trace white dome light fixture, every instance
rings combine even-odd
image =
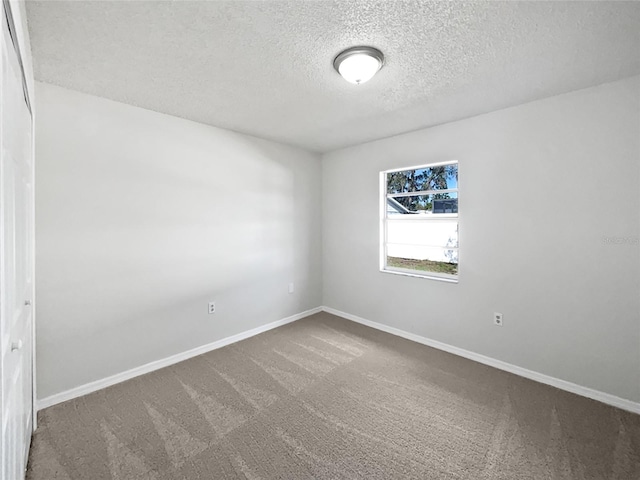
[[[381,51],[375,48],[367,46],[360,46],[356,47],[352,47],[342,52],[336,56],[333,63],[334,67],[343,78],[349,82],[358,85],[366,82],[372,78],[383,66],[384,56]]]

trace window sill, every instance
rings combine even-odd
[[[420,278],[439,281],[447,283],[459,283],[459,282],[457,277],[449,276],[446,277],[442,276],[414,273],[416,272],[402,270],[398,269],[383,269],[385,268],[381,269],[380,268],[380,272],[390,274],[405,276]]]

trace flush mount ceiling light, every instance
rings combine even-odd
[[[333,63],[334,67],[343,78],[349,82],[358,85],[364,83],[369,80],[382,68],[384,57],[381,51],[372,47],[364,46],[360,46],[350,48],[338,54]]]

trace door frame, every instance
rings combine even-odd
[[[30,52],[30,45],[27,27],[25,7],[24,2],[7,0],[2,0],[3,7],[2,22],[6,21],[10,36],[13,41],[13,46],[16,52],[22,76],[24,97],[31,116],[31,162],[32,166],[31,179],[32,191],[31,200],[31,207],[29,213],[30,243],[27,247],[31,258],[29,275],[31,279],[31,320],[32,324],[31,349],[32,354],[31,363],[32,373],[31,424],[33,433],[37,427],[36,361],[36,308],[35,285],[35,110],[33,101],[34,95],[34,86]]]

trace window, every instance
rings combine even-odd
[[[381,227],[381,271],[455,281],[458,274],[458,167],[457,160],[441,163],[381,172],[381,183],[382,218]]]

